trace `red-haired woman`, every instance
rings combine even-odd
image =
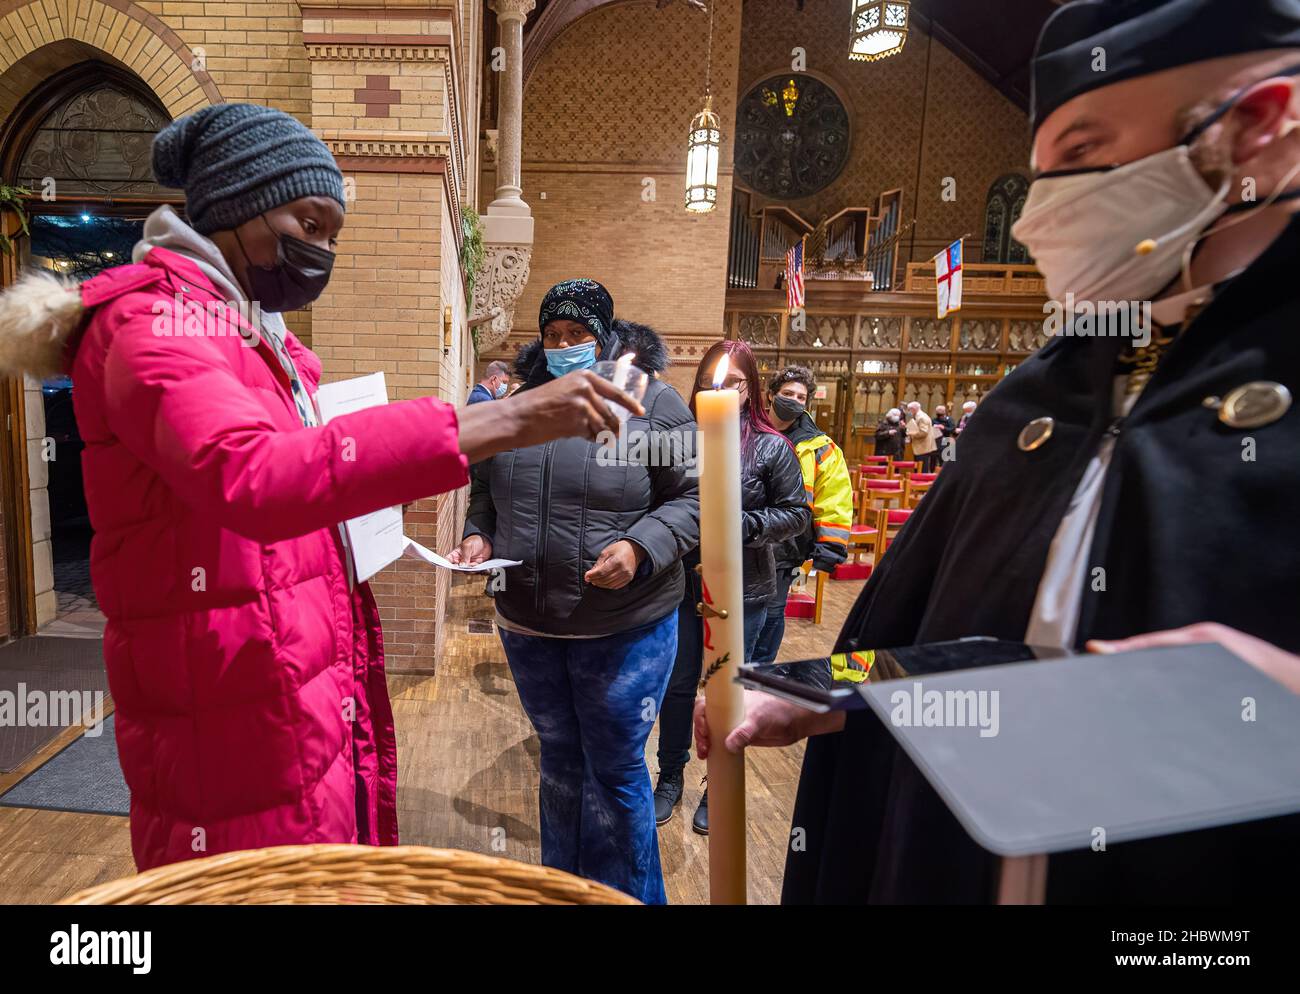
[[[742,482],[743,580],[745,656],[748,662],[766,617],[766,604],[776,590],[774,551],[779,544],[810,529],[811,513],[806,499],[801,467],[792,444],[771,424],[762,404],[763,389],[754,355],[745,342],[725,340],[711,346],[697,368],[689,409],[695,414],[695,396],[702,389],[713,389],[714,369],[724,353],[729,356],[729,369],[722,387],[739,390]],[[655,792],[656,823],[667,823],[682,796],[684,768],[690,755],[693,705],[702,665],[702,622],[695,609],[702,598],[701,581],[694,567],[699,561],[698,552],[691,552],[685,559],[687,587],[678,614],[678,646],[673,672],[661,709],[658,749],[659,777]],[[693,829],[701,834],[708,834],[707,791],[693,817]]]

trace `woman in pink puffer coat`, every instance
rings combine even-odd
[[[285,328],[278,312],[303,307],[325,288],[343,218],[343,178],[325,146],[293,117],[253,105],[216,105],[173,123],[154,141],[154,169],[161,183],[185,188],[188,223],[166,206],[150,216],[133,264],[107,270],[77,287],[33,274],[0,297],[0,371],[44,376],[70,370],[78,425],[85,444],[83,474],[92,527],[91,574],[107,623],[104,644],[121,763],[131,794],[131,837],[139,869],[224,851],[293,843],[397,843],[396,754],[378,611],[367,584],[355,582],[338,524],[346,519],[463,486],[469,463],[501,450],[618,427],[601,397],[631,401],[589,374],[567,378],[546,396],[515,398],[460,411],[429,397],[349,414],[320,427],[313,402],[322,366]]]

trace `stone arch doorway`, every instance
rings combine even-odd
[[[8,118],[17,102],[43,80],[74,63],[92,58],[115,64],[131,72],[158,97],[172,119],[224,98],[206,70],[203,52],[191,50],[161,19],[130,0],[0,0],[0,36],[6,43],[0,47],[0,117]]]
[[[122,61],[67,38],[31,52],[0,75],[0,100],[8,111],[0,132],[0,183],[26,192],[19,199],[29,227],[23,234],[15,211],[4,212],[5,231],[14,235],[14,252],[1,260],[0,283],[8,284],[24,269],[44,269],[80,281],[107,267],[128,262],[146,216],[162,202],[182,203],[178,194],[153,183],[150,152],[153,135],[173,117],[155,91]],[[72,381],[67,376],[4,383],[5,429],[3,464],[4,613],[0,625],[12,637],[40,630],[62,634],[97,635],[102,625],[89,581],[90,528],[80,474],[81,442],[72,411]],[[12,95],[34,69],[46,77],[16,100]]]

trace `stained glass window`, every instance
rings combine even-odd
[[[1012,173],[1000,177],[990,188],[986,201],[983,263],[1022,264],[1030,261],[1027,249],[1011,235],[1011,227],[1019,217],[1026,199],[1029,182],[1023,175]]]
[[[38,127],[21,158],[17,175],[18,184],[39,193],[48,186],[47,179],[53,179],[57,196],[101,196],[172,197],[176,192],[154,183],[151,170],[151,148],[154,135],[169,123],[166,113],[117,82],[102,82],[74,93],[54,107]]]
[[[791,200],[811,195],[829,185],[842,171],[848,158],[850,133],[848,112],[832,89],[816,77],[796,73],[772,77],[757,84],[738,104],[735,152],[735,171],[749,187],[771,198]]]

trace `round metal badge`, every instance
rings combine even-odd
[[[1054,430],[1054,419],[1046,416],[1033,419],[1024,426],[1018,436],[1017,443],[1019,450],[1027,452],[1035,450],[1047,442],[1051,437]]]
[[[1292,398],[1290,391],[1282,384],[1270,381],[1254,381],[1235,388],[1225,395],[1218,409],[1218,418],[1225,424],[1233,428],[1248,429],[1264,426],[1281,418],[1291,406]]]

